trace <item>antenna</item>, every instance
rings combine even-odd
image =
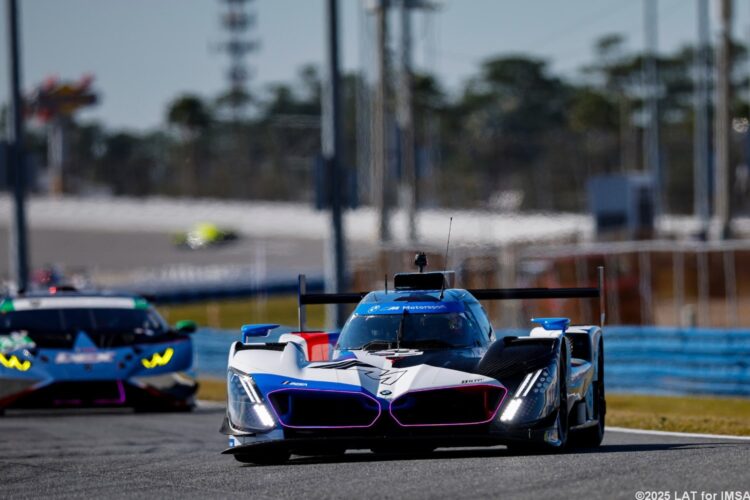
[[[440,298],[441,301],[444,295],[445,287],[445,274],[447,270],[448,259],[449,251],[450,238],[452,226],[452,221],[453,217],[451,216],[449,220],[449,228],[444,261],[444,268],[442,284]]]
[[[385,294],[388,294],[388,277],[387,273],[385,274],[384,275],[384,290]]]

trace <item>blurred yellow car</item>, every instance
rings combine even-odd
[[[206,222],[201,222],[192,227],[188,232],[175,234],[173,238],[174,243],[178,246],[195,250],[220,245],[229,242],[237,240],[238,236],[235,231],[225,228],[221,228],[215,224]]]

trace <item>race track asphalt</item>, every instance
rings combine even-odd
[[[601,448],[556,455],[513,456],[505,448],[444,450],[418,457],[377,456],[368,452],[350,452],[339,458],[294,457],[286,466],[245,466],[220,453],[227,440],[217,432],[222,416],[222,409],[200,408],[191,414],[73,413],[12,413],[0,418],[0,498],[54,497],[59,498],[404,498],[545,498],[640,499],[638,491],[667,491],[671,500],[687,492],[696,491],[695,500],[701,500],[701,493],[717,493],[716,500],[722,500],[722,491],[750,491],[750,441],[729,441],[724,439],[644,435],[609,431]]]

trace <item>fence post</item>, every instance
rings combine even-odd
[[[608,300],[608,304],[611,308],[612,324],[620,324],[621,321],[619,307],[619,299],[618,260],[618,255],[610,253],[611,254],[605,254],[605,268],[608,274],[607,281],[610,285],[609,291],[611,299]]]
[[[589,286],[588,281],[588,269],[585,260],[580,255],[576,255],[575,258],[576,284],[577,287],[584,287]],[[591,305],[589,300],[580,300],[579,303],[581,318],[591,318]]]
[[[298,276],[298,329],[301,333],[305,331],[306,315],[305,305],[302,303],[302,297],[306,292],[306,277],[303,273]]]
[[[738,327],[738,303],[736,277],[735,264],[735,253],[731,250],[725,250],[723,253],[723,260],[724,278],[727,309],[727,318],[729,321],[729,326]]]
[[[696,323],[702,326],[711,326],[711,320],[709,298],[709,284],[708,253],[704,248],[696,252],[697,265],[698,277],[697,275],[698,287],[698,302],[699,318]]]
[[[640,251],[638,255],[639,281],[639,285],[641,297],[642,317],[642,324],[654,324],[652,281],[650,259],[650,253]]]
[[[684,290],[685,285],[684,266],[684,253],[681,251],[672,251],[673,275],[673,293],[675,320],[675,325],[678,326],[682,324],[682,310],[684,306],[685,291]]]

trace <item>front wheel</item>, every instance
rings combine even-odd
[[[593,409],[594,415],[597,419],[597,425],[576,431],[571,437],[572,444],[577,447],[592,448],[600,446],[604,436],[605,428],[606,403],[604,383],[604,365],[603,344],[600,340],[599,353],[597,361],[598,367],[598,375],[597,379],[593,384],[592,394],[594,399],[593,404]]]
[[[569,428],[568,394],[567,387],[567,352],[562,348],[560,357],[558,370],[559,378],[559,402],[558,415],[556,421],[557,441],[550,444],[554,450],[564,450],[568,444]]]

